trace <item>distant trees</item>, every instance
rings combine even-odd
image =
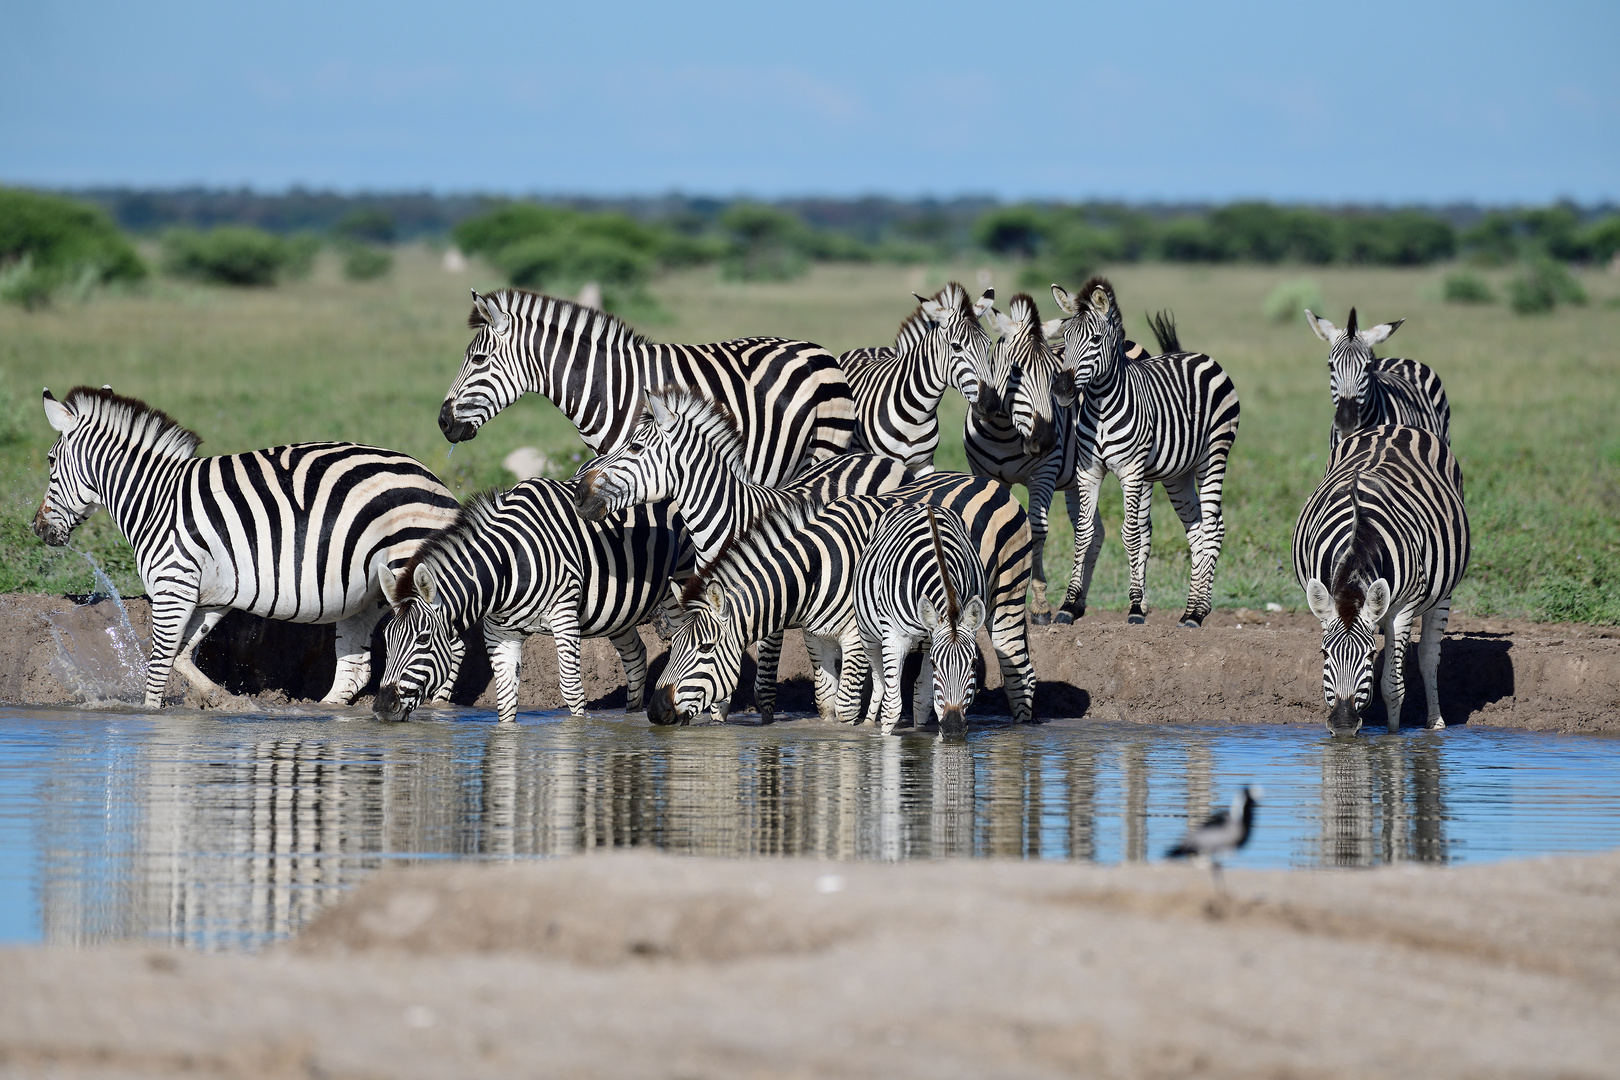
[[[47,304],[55,292],[63,287],[96,285],[120,281],[136,281],[146,276],[146,267],[131,244],[103,211],[74,200],[25,190],[0,188],[0,298],[32,308]]]

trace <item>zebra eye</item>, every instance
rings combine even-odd
[[[417,646],[425,646],[430,642],[431,638],[430,632],[424,631],[418,635],[415,642]]]
[[[643,444],[636,442],[632,442],[628,447],[628,451],[633,454],[639,454],[643,452],[644,448]]]
[[[473,354],[468,359],[469,364],[474,367],[483,367],[488,363],[489,356],[480,354]]]
[[[715,648],[715,642],[699,642],[696,647],[698,652],[707,655],[713,652]]]
[[[1090,339],[1090,343],[1094,345],[1100,344],[1102,339],[1100,334],[1093,334]]]
[[[1324,659],[1328,658],[1328,651],[1324,647],[1321,651],[1322,658]]]

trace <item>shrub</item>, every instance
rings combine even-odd
[[[1471,260],[1481,265],[1497,266],[1506,264],[1517,258],[1519,253],[1519,242],[1513,220],[1502,212],[1491,212],[1461,235],[1461,244],[1469,253]]]
[[[130,243],[102,211],[68,199],[21,190],[0,188],[0,287],[0,297],[33,308],[46,303],[57,288],[70,282],[94,284],[140,280],[148,271]]]
[[[624,290],[641,290],[656,263],[683,264],[701,260],[711,252],[701,242],[638,223],[620,214],[586,214],[564,209],[530,204],[513,204],[459,224],[453,234],[464,252],[483,254],[517,286],[540,290],[571,291],[592,280],[603,287],[606,306],[614,310]]]
[[[1226,259],[1226,253],[1220,238],[1205,220],[1194,218],[1179,218],[1171,221],[1165,225],[1160,234],[1158,246],[1162,257],[1170,261],[1191,262],[1216,262]]]
[[[358,244],[351,247],[344,256],[343,271],[348,279],[358,281],[370,281],[384,276],[392,269],[393,257],[391,252],[375,246]]]
[[[1609,263],[1620,250],[1620,214],[1615,214],[1591,226],[1583,233],[1582,239],[1591,260],[1601,263]]]
[[[1519,314],[1538,314],[1550,312],[1560,302],[1579,305],[1587,303],[1586,292],[1564,266],[1549,258],[1541,257],[1529,261],[1522,272],[1509,282],[1510,301],[1514,311]]]
[[[1470,271],[1459,271],[1446,275],[1443,286],[1443,297],[1448,303],[1487,304],[1494,303],[1496,298],[1489,285],[1483,277]]]
[[[1113,230],[1098,228],[1076,219],[1058,221],[1053,224],[1043,257],[1025,268],[1020,277],[1022,287],[1040,290],[1053,283],[1068,283],[1071,288],[1077,287],[1101,265],[1119,259],[1121,252],[1118,234]]]
[[[396,237],[396,225],[392,215],[381,209],[362,209],[347,214],[333,225],[332,232],[338,238],[354,242],[386,245],[393,243]]]
[[[980,217],[974,228],[974,239],[979,246],[993,253],[1006,256],[1033,257],[1040,252],[1048,229],[1047,215],[1034,206],[1020,205],[995,210]]]
[[[728,236],[730,249],[722,263],[722,273],[729,278],[748,281],[783,281],[801,276],[807,268],[806,250],[808,230],[798,218],[777,209],[757,204],[740,203],[733,206],[722,215],[719,223]]]
[[[1299,278],[1280,284],[1269,293],[1262,305],[1262,312],[1266,319],[1275,323],[1285,323],[1301,315],[1304,308],[1320,311],[1326,306],[1321,291],[1313,279]]]
[[[174,276],[213,283],[248,287],[273,285],[281,275],[305,269],[314,255],[307,240],[294,244],[258,229],[238,226],[221,226],[206,231],[175,229],[163,234],[164,268]]]
[[[1424,265],[1455,255],[1457,241],[1455,231],[1449,223],[1416,211],[1396,211],[1388,214],[1348,216],[1342,222],[1342,255],[1346,262],[1365,264],[1403,266]]]
[[[575,229],[566,229],[553,233],[532,237],[504,247],[495,253],[492,260],[516,286],[535,289],[574,289],[588,281],[596,281],[605,288],[643,285],[650,275],[650,259],[644,254],[610,236],[594,235]]]

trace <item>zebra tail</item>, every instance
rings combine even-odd
[[[1173,313],[1167,310],[1161,310],[1157,315],[1147,314],[1148,324],[1157,341],[1160,355],[1166,355],[1183,351],[1180,343]]]

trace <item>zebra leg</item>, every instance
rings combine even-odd
[[[816,706],[821,719],[830,721],[839,719],[837,711],[839,680],[835,673],[837,661],[835,639],[805,632],[804,639],[812,669],[815,691]]]
[[[369,681],[371,670],[371,643],[373,630],[387,610],[386,606],[379,604],[365,609],[337,623],[336,644],[337,661],[333,684],[320,703],[331,705],[348,705]]]
[[[1211,609],[1210,601],[1213,573],[1213,562],[1206,559],[1207,544],[1202,525],[1201,505],[1193,478],[1189,475],[1165,480],[1164,487],[1185,529],[1189,548],[1191,569],[1189,591],[1186,607],[1180,621],[1182,626],[1199,628]]]
[[[525,634],[494,626],[486,621],[484,625],[484,635],[496,690],[496,703],[498,719],[503,723],[515,722],[518,704],[523,643]]]
[[[200,611],[194,610],[187,623],[184,643],[174,659],[173,668],[199,692],[204,708],[215,708],[231,696],[225,689],[212,681],[195,666],[193,655],[196,648],[225,614],[225,610]]]
[[[637,629],[631,626],[609,637],[618,653],[626,675],[626,712],[639,712],[645,708],[644,698],[647,669],[646,648]]]
[[[1044,564],[1044,550],[1049,527],[1050,506],[1054,492],[1055,473],[1052,468],[1042,468],[1037,476],[1033,477],[1027,485],[1028,499],[1028,518],[1031,537],[1032,577],[1031,589],[1032,597],[1030,620],[1037,625],[1051,624],[1053,617],[1047,597],[1048,587]]]
[[[1404,609],[1390,615],[1384,623],[1385,649],[1385,661],[1382,682],[1382,695],[1386,707],[1388,728],[1392,732],[1398,731],[1401,725],[1401,710],[1404,702],[1405,688],[1405,658],[1411,630],[1412,616],[1410,609]]]
[[[1213,583],[1218,559],[1224,545],[1225,527],[1222,507],[1225,471],[1234,433],[1222,441],[1212,445],[1197,476],[1197,487],[1200,517],[1199,547],[1193,550],[1188,605],[1188,614],[1198,613],[1199,624],[1212,608]]]
[[[577,595],[570,595],[561,603],[554,605],[550,613],[548,624],[554,637],[558,659],[559,692],[572,715],[579,716],[585,714],[585,697],[580,668],[581,640],[580,636]]]
[[[870,668],[857,623],[852,618],[845,630],[835,641],[840,657],[835,704],[836,715],[839,721],[858,726],[862,721],[861,699],[867,685],[869,674],[875,674],[875,669]]]
[[[1104,471],[1088,471],[1077,474],[1074,488],[1067,490],[1065,497],[1074,531],[1074,564],[1062,607],[1053,620],[1060,623],[1070,623],[1084,615],[1093,570],[1103,542],[1098,498]],[[1082,567],[1084,572],[1074,572]]]
[[[888,690],[885,675],[883,644],[876,638],[863,638],[862,647],[867,659],[867,665],[871,675],[872,686],[870,698],[862,722],[870,721],[880,725],[882,721],[882,709]]]
[[[916,730],[922,730],[932,721],[936,719],[934,706],[933,669],[931,654],[926,641],[922,654],[922,660],[913,695],[913,725]]]
[[[1018,610],[1016,620],[999,610],[989,632],[993,649],[996,653],[1014,723],[1037,723],[1033,708],[1035,677],[1028,649],[1026,621]]]
[[[431,704],[440,705],[449,703],[461,667],[465,658],[465,642],[459,634],[451,639],[451,661],[444,682],[432,697]]]
[[[755,704],[761,718],[761,726],[773,724],[777,679],[780,655],[782,649],[784,632],[779,630],[772,633],[757,643],[756,679],[755,684]]]
[[[1150,512],[1151,485],[1145,479],[1141,470],[1120,476],[1124,506],[1123,511],[1122,540],[1128,557],[1130,578],[1129,591],[1130,607],[1127,621],[1131,624],[1144,624],[1147,610],[1145,596],[1145,578],[1151,543],[1151,519]]]
[[[1447,596],[1424,614],[1421,627],[1422,639],[1419,645],[1418,656],[1419,667],[1424,681],[1427,709],[1427,728],[1432,729],[1443,729],[1446,725],[1440,712],[1437,683],[1437,677],[1442,638],[1449,620],[1451,598]]]

